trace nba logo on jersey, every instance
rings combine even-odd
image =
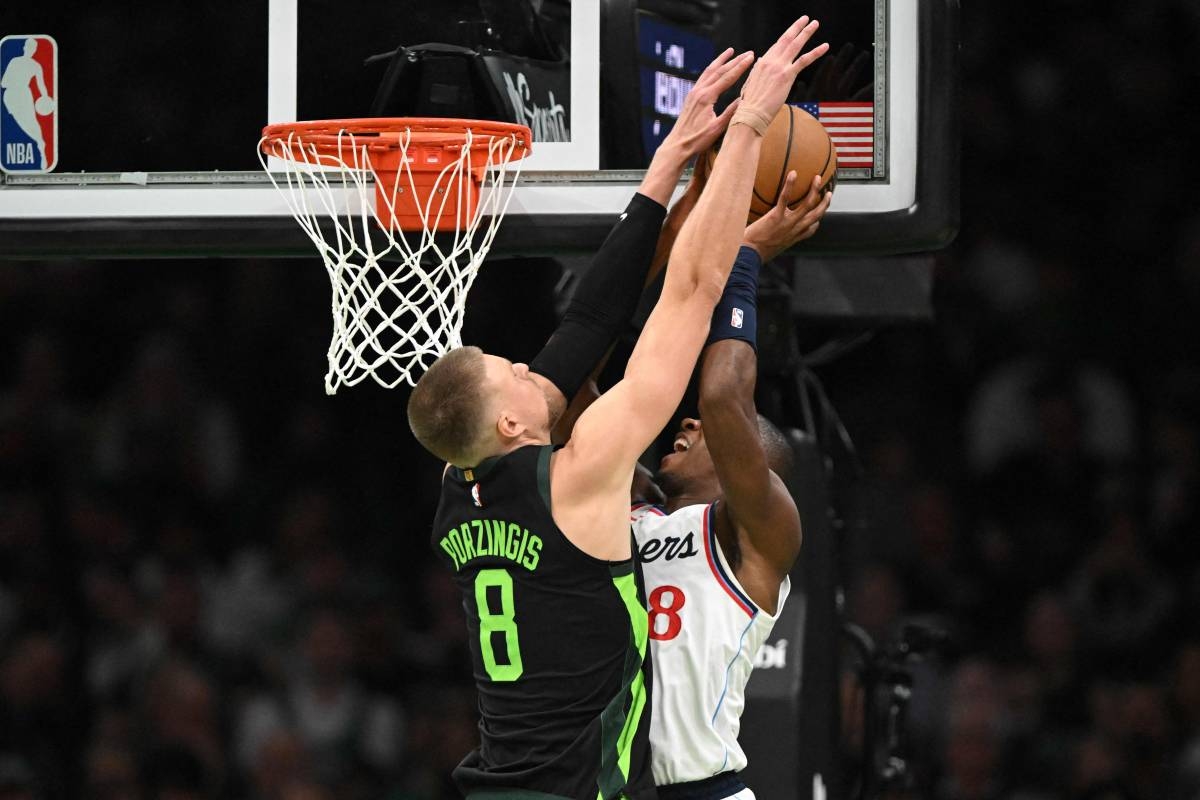
[[[44,35],[10,35],[0,39],[0,152],[0,170],[9,173],[44,173],[53,169],[57,161],[58,117],[57,108],[57,43],[52,37]]]

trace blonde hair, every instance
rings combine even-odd
[[[488,425],[486,417],[487,395],[485,390],[486,372],[482,351],[478,347],[464,346],[452,350],[441,357],[424,373],[410,395],[407,412],[410,428],[421,445],[438,458],[460,467],[473,466],[487,454],[481,451]]]

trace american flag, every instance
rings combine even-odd
[[[874,137],[874,111],[872,102],[804,102],[798,106],[816,117],[825,127],[838,151],[838,168],[873,168]]]

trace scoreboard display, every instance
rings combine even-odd
[[[711,38],[687,30],[644,11],[639,11],[637,48],[642,106],[641,119],[641,130],[644,152],[652,154],[674,126],[687,96],[701,72],[715,58],[716,48]]]

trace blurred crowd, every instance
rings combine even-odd
[[[1200,72],[1200,6],[1187,2],[1064,2],[963,5],[963,220],[959,238],[938,263],[934,326],[893,331],[828,369],[823,376],[866,464],[866,476],[842,509],[855,535],[847,602],[850,617],[882,641],[893,639],[905,623],[927,623],[950,632],[942,655],[915,665],[911,720],[919,778],[913,796],[941,800],[1192,799],[1200,797],[1200,343],[1200,205],[1194,193],[1200,165],[1190,152],[1200,115],[1185,93]],[[861,735],[850,722],[850,751]]]
[[[403,402],[383,392],[363,393],[361,403],[327,401],[321,383],[327,310],[319,307],[324,275],[302,276],[306,264],[221,262],[6,264],[0,282],[9,370],[0,402],[0,798],[430,798],[448,796],[448,772],[475,737],[461,607],[446,576],[429,568],[421,523],[433,514],[418,471],[436,482],[436,464],[418,463],[403,437]]]
[[[847,615],[883,642],[909,620],[927,620],[952,634],[946,651],[916,665],[912,717],[918,796],[946,800],[1191,800],[1200,796],[1200,365],[1200,209],[1191,190],[1200,177],[1190,148],[1200,109],[1185,96],[1200,72],[1200,11],[1185,0],[1130,3],[1060,1],[1020,7],[969,4],[963,15],[963,227],[957,242],[939,258],[934,324],[882,330],[869,345],[823,369],[821,375],[867,467],[841,510],[848,521]],[[365,387],[326,399],[321,383],[328,330],[328,283],[317,265],[301,261],[80,261],[0,264],[0,676],[0,798],[335,800],[455,797],[448,772],[476,738],[459,596],[428,553],[427,528],[436,495],[438,466],[413,444],[404,420],[405,393]],[[552,322],[554,265],[525,265],[543,295],[525,306],[544,312],[499,348],[526,358]],[[471,301],[468,340],[501,323],[500,304]],[[484,271],[473,298],[519,283]]]

